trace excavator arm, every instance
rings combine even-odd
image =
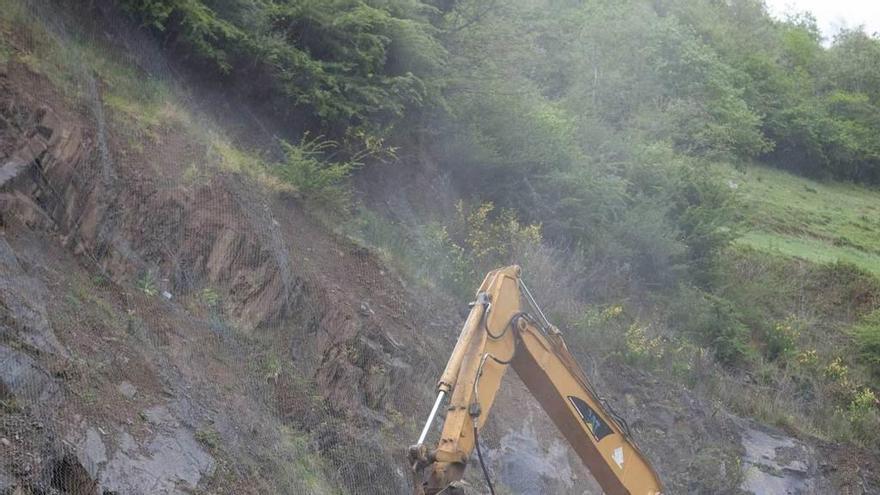
[[[478,291],[476,299],[438,385],[438,395],[428,420],[416,445],[412,446],[409,453],[414,472],[416,495],[431,495],[454,492],[456,484],[463,476],[468,459],[475,448],[479,451],[478,434],[488,417],[505,371],[512,367],[608,495],[660,495],[661,486],[658,476],[631,439],[625,427],[602,402],[568,350],[558,329],[548,322],[521,279],[518,265],[489,272]],[[436,413],[445,400],[447,405],[441,436],[435,448],[430,448],[424,443]],[[523,311],[523,301],[537,314]]]

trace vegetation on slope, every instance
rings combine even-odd
[[[761,1],[743,0],[729,4],[667,0],[660,2],[553,1],[501,3],[496,2],[400,0],[391,1],[341,0],[331,2],[280,0],[118,0],[123,9],[184,56],[218,76],[247,81],[251,95],[277,100],[281,112],[304,110],[322,124],[339,132],[351,126],[382,132],[415,110],[451,109],[452,124],[474,111],[507,112],[538,121],[532,127],[541,137],[542,124],[552,126],[553,136],[565,140],[564,131],[589,130],[599,124],[607,131],[624,133],[639,141],[666,141],[687,154],[755,157],[797,171],[877,182],[879,152],[877,106],[880,102],[880,42],[859,30],[842,31],[826,50],[814,19],[805,13],[781,22],[769,18]],[[577,111],[567,114],[547,107],[552,102]]]
[[[119,0],[119,4],[142,24],[195,63],[219,76],[246,81],[252,95],[278,100],[281,111],[306,110],[321,122],[332,127],[360,126],[380,129],[402,115],[407,109],[424,103],[438,92],[433,78],[446,56],[430,21],[442,13],[435,6],[416,0],[397,0],[390,2],[368,2],[360,0],[313,1],[231,0],[221,1],[185,0],[153,0],[149,1]]]
[[[597,331],[592,314],[656,314],[649,324],[634,317],[605,339],[625,361],[633,359],[690,383],[720,383],[712,392],[740,411],[815,433],[877,445],[868,425],[880,425],[870,387],[872,320],[848,330],[877,304],[877,227],[871,190],[800,179],[762,167],[733,171],[718,162],[758,162],[810,176],[873,183],[880,181],[880,41],[858,30],[845,31],[824,47],[815,20],[806,13],[781,21],[771,19],[760,1],[543,1],[533,2],[431,1],[155,0],[148,2],[118,1],[122,8],[184,59],[233,84],[246,78],[252,95],[273,100],[279,113],[308,114],[313,130],[332,136],[361,136],[361,141],[426,147],[465,198],[455,218],[426,218],[409,232],[366,210],[350,223],[360,236],[418,275],[443,272],[442,288],[463,294],[491,265],[518,260],[549,281],[553,275],[566,282],[541,288],[558,295],[556,314],[585,336]],[[296,166],[282,166],[274,176],[323,198],[344,197],[338,186],[357,161],[347,144],[322,162],[314,140],[284,153]],[[753,406],[742,405],[727,389],[752,388]],[[707,358],[715,381],[702,379]]]
[[[820,263],[849,262],[880,277],[880,208],[877,191],[849,183],[817,181],[762,167],[751,167],[740,170],[718,166],[718,172],[736,191],[744,218],[743,235],[736,241],[758,249]]]

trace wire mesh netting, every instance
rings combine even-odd
[[[416,332],[432,332],[445,340],[452,329],[415,304],[405,285],[364,249],[332,232],[333,227],[304,213],[296,197],[278,191],[271,177],[248,166],[280,152],[273,136],[246,104],[208,84],[194,97],[160,47],[107,2],[72,4],[21,0],[1,0],[0,5],[0,187],[2,230],[0,245],[0,492],[32,494],[243,493],[404,493],[409,484],[404,445],[414,440],[442,359],[426,357],[426,339],[413,339]]]

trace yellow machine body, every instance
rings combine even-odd
[[[662,490],[658,476],[622,426],[602,403],[566,346],[558,329],[547,322],[520,279],[519,266],[511,266],[489,272],[478,291],[475,302],[438,384],[438,405],[445,396],[448,400],[441,436],[435,448],[424,445],[424,437],[433,418],[433,413],[419,443],[409,449],[415,473],[415,494],[434,495],[449,489],[462,478],[466,464],[476,445],[478,432],[486,422],[505,373],[511,366],[608,495],[659,495]],[[523,301],[530,302],[540,319],[524,311]]]

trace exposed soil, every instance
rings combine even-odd
[[[74,444],[99,427],[102,451],[126,453],[126,438],[148,447],[158,430],[182,427],[209,439],[207,452],[222,459],[213,475],[227,493],[257,492],[278,482],[254,455],[254,438],[269,452],[284,424],[306,430],[334,421],[339,427],[325,445],[306,445],[289,455],[341,454],[371,447],[392,456],[394,450],[379,444],[373,429],[383,428],[402,441],[400,418],[418,411],[430,367],[415,366],[431,339],[416,339],[416,312],[398,278],[379,264],[370,252],[331,235],[303,214],[294,200],[279,198],[266,202],[247,178],[218,174],[206,183],[187,186],[167,181],[132,154],[117,155],[120,137],[109,134],[111,174],[103,173],[108,164],[95,144],[102,138],[93,135],[95,114],[68,112],[60,97],[29,82],[42,77],[14,64],[0,80],[0,103],[23,114],[20,127],[3,128],[3,157],[20,156],[20,164],[2,185],[4,239],[26,276],[52,294],[40,307],[49,317],[45,334],[56,336],[66,356],[33,349],[33,358],[66,392],[57,411],[39,413]],[[187,138],[176,129],[166,129],[151,159],[158,163],[171,163]],[[406,482],[390,458],[366,476],[395,478],[377,481],[377,487]],[[168,409],[171,420],[157,426],[144,413],[159,404]],[[349,486],[365,473],[353,472],[335,481]],[[318,409],[312,422],[291,410]],[[114,482],[99,466],[94,475],[105,484]],[[325,400],[318,404],[311,398],[318,389]],[[38,483],[23,478],[22,483],[36,490]]]

